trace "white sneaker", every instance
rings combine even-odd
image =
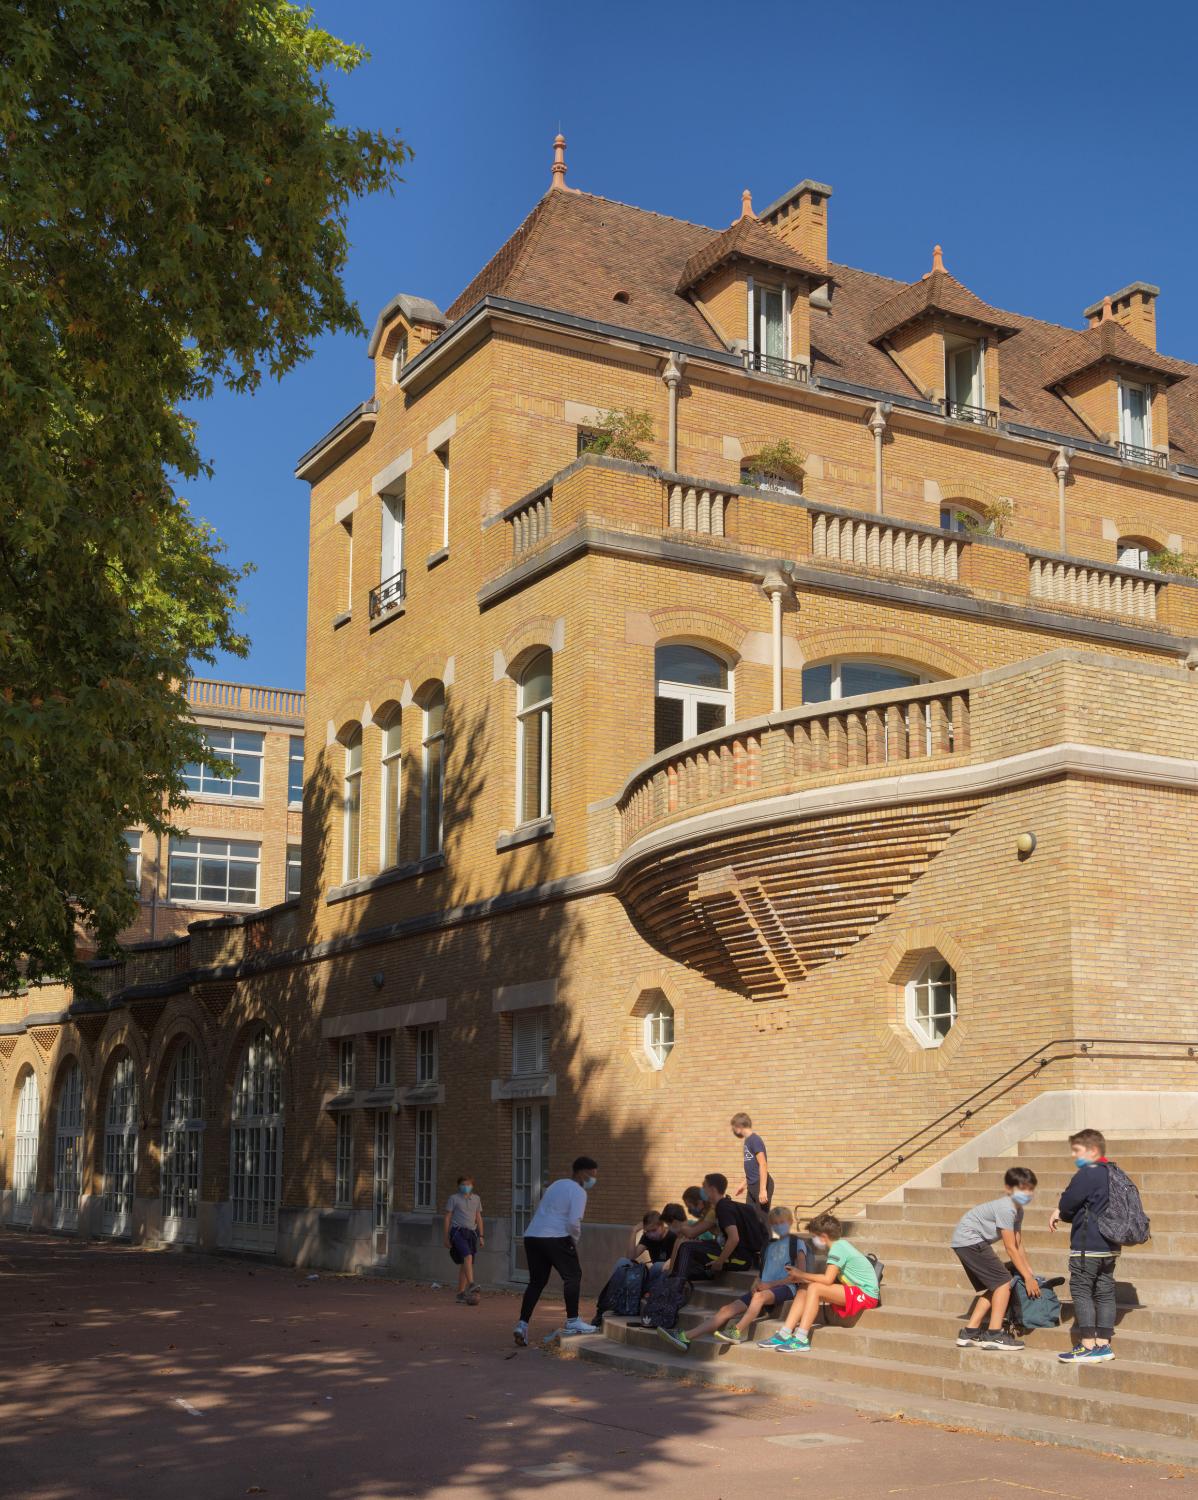
[[[588,1335],[598,1333],[600,1330],[598,1326],[585,1321],[580,1317],[567,1320],[562,1331],[569,1335]]]
[[[524,1347],[528,1347],[528,1324],[522,1320],[517,1322],[513,1331],[514,1340],[518,1346]]]

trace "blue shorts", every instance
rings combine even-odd
[[[764,1290],[771,1292],[773,1296],[773,1303],[775,1307],[781,1306],[794,1299],[800,1289],[799,1283],[785,1282],[769,1284]],[[735,1300],[747,1307],[751,1300],[753,1293],[747,1293]]]
[[[449,1236],[451,1258],[455,1264],[461,1265],[467,1257],[473,1257],[477,1251],[478,1240],[477,1231],[457,1226],[452,1228]]]

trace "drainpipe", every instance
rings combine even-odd
[[[668,467],[671,472],[677,472],[678,467],[677,454],[677,429],[678,395],[687,357],[676,351],[670,351],[662,377],[668,387],[669,397],[668,433]]]
[[[888,403],[879,402],[874,406],[867,423],[868,429],[874,435],[875,449],[875,509],[878,514],[884,514],[883,491],[883,439],[887,426],[887,417],[891,409]]]
[[[1066,484],[1070,471],[1070,461],[1073,455],[1073,450],[1062,446],[1057,451],[1052,463],[1052,470],[1058,480],[1058,508],[1059,552],[1066,552]]]
[[[162,860],[162,836],[160,832],[156,837],[155,869],[151,893],[150,934],[150,940],[156,939],[156,924],[159,896],[159,884],[161,876]]]
[[[772,713],[780,713],[783,707],[783,636],[782,632],[783,602],[788,583],[780,571],[775,569],[766,574],[761,583],[762,592],[771,602],[772,674]]]

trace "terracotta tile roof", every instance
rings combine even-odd
[[[1070,333],[1047,355],[1042,382],[1047,386],[1055,386],[1070,377],[1101,363],[1109,362],[1155,375],[1169,385],[1185,378],[1185,369],[1173,361],[1155,353],[1111,317],[1083,331]]]
[[[714,229],[583,193],[555,191],[546,194],[516,232],[446,311],[451,323],[488,293],[702,348],[726,348],[696,308],[676,291],[686,263],[718,235]],[[914,285],[833,262],[827,270],[836,284],[828,309],[812,304],[813,373],[888,393],[920,395],[888,356],[871,342],[882,306],[894,303]],[[1000,418],[1082,441],[1094,436],[1044,381],[1062,346],[1087,333],[979,304],[992,325],[1011,330],[1001,349]],[[1174,384],[1169,395],[1169,443],[1175,458],[1198,465],[1198,366],[1168,359]],[[1140,361],[1161,358],[1133,340]],[[628,302],[614,300],[617,292],[628,293]]]
[[[796,273],[816,284],[827,283],[830,274],[810,261],[765,227],[750,213],[735,220],[727,229],[715,235],[688,258],[676,287],[680,295],[729,260],[741,259],[785,272]]]
[[[876,342],[930,312],[937,312],[961,319],[995,332],[1003,339],[1016,330],[1005,316],[983,302],[947,271],[933,270],[921,279],[906,286],[875,308],[870,320],[868,335],[870,342]]]

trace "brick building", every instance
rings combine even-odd
[[[426,1268],[440,1253],[436,1214],[459,1171],[471,1170],[493,1222],[483,1275],[519,1276],[518,1233],[543,1182],[583,1149],[601,1159],[590,1236],[739,1161],[726,1119],[746,1108],[763,1129],[784,1199],[868,1202],[1004,1121],[1055,1129],[1100,1097],[1107,1126],[1146,1130],[1198,1119],[1188,1039],[1196,1027],[1192,815],[1198,783],[1198,583],[1157,566],[1198,547],[1198,367],[1156,351],[1156,289],[1141,281],[1094,304],[1071,329],[991,307],[942,265],[904,284],[829,259],[829,187],[806,180],[756,215],[747,199],[729,228],[712,229],[568,189],[559,147],[550,192],[445,312],[424,297],[397,295],[380,314],[369,343],[372,392],[299,460],[311,494],[302,900],[252,916],[212,919],[105,972],[99,1006],[48,987],[0,1000],[4,1219],[274,1252],[308,1264]],[[593,452],[606,413],[649,412],[648,462]]]

